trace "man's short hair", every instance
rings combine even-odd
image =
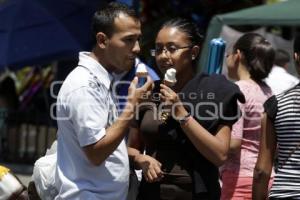
[[[282,49],[277,49],[275,53],[275,58],[274,63],[275,65],[283,67],[284,66],[288,63],[290,62],[290,56],[288,52]]]
[[[92,22],[92,32],[94,40],[95,43],[96,41],[96,36],[98,32],[101,32],[105,33],[108,37],[111,37],[114,31],[114,21],[116,17],[117,17],[122,13],[136,19],[138,19],[138,18],[135,11],[127,6],[128,5],[116,2],[112,2],[103,8],[96,11],[93,17]]]

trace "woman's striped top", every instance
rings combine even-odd
[[[276,133],[277,142],[278,148],[278,169],[276,174],[274,180],[269,196],[279,198],[293,197],[293,199],[300,199],[300,84],[291,89],[283,93],[276,96],[271,97],[265,104],[265,109],[269,117],[274,120],[274,125]]]

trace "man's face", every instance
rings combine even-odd
[[[112,36],[109,38],[107,48],[106,54],[110,65],[114,70],[117,73],[130,70],[134,65],[135,59],[140,51],[139,40],[141,36],[141,27],[140,22],[135,19],[131,17],[121,13],[118,17],[115,18],[114,23],[114,28]]]

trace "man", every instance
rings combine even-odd
[[[266,83],[271,87],[272,91],[275,95],[279,94],[293,87],[299,83],[299,80],[295,77],[293,75],[289,74],[287,70],[290,59],[289,53],[281,49],[278,49],[275,54],[275,58],[274,65],[269,75],[266,79]]]
[[[96,41],[92,52],[80,52],[78,66],[68,75],[61,88],[58,96],[57,105],[58,134],[57,165],[55,181],[56,187],[59,193],[55,199],[84,199],[121,200],[126,199],[128,188],[129,167],[127,150],[124,138],[133,116],[135,107],[143,95],[151,89],[152,83],[149,76],[143,87],[136,89],[137,77],[133,80],[128,90],[128,99],[124,109],[118,118],[116,95],[112,89],[114,78],[112,74],[130,70],[140,49],[139,44],[139,39],[141,35],[140,23],[133,10],[124,5],[117,3],[111,3],[106,7],[94,14],[93,21],[93,30]]]

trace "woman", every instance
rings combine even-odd
[[[254,33],[248,33],[240,37],[234,45],[231,54],[228,55],[226,61],[227,62],[228,74],[230,78],[238,80],[236,83],[245,96],[246,100],[245,104],[240,104],[240,108],[242,111],[242,117],[233,126],[231,136],[229,158],[221,169],[221,176],[223,184],[221,199],[223,200],[234,199],[252,199],[251,190],[252,192],[253,169],[258,155],[259,139],[261,134],[261,118],[263,110],[263,104],[271,95],[271,89],[264,83],[263,79],[267,77],[272,67],[275,53],[270,43],[264,39],[261,35]]]
[[[140,110],[139,128],[141,133],[129,136],[129,154],[136,167],[143,170],[143,177],[140,187],[139,199],[175,199],[179,200],[204,199],[220,199],[220,189],[218,181],[218,167],[226,160],[229,146],[231,126],[238,118],[237,98],[243,100],[243,96],[236,85],[228,81],[221,75],[208,76],[204,74],[196,75],[195,71],[202,38],[196,26],[192,23],[183,19],[174,19],[165,23],[157,34],[154,51],[156,62],[161,72],[165,73],[167,69],[173,68],[177,70],[176,76],[177,82],[172,89],[163,84],[158,85],[158,92],[160,96],[160,100],[155,99],[158,95],[153,94],[153,102],[149,103]],[[167,116],[165,112],[162,103],[171,106],[172,112]],[[145,150],[146,154],[141,154]]]
[[[278,159],[277,172],[275,175],[273,184],[269,194],[269,199],[300,199],[300,180],[299,176],[300,172],[299,164],[300,150],[300,114],[300,83],[293,88],[281,94],[279,94],[268,99],[264,105],[265,109],[264,117],[262,123],[263,128],[259,153],[254,172],[253,189],[253,199],[257,200],[266,199],[268,190],[267,189],[267,184],[270,178],[271,171],[274,161],[274,154],[278,145]],[[300,36],[299,34],[294,42],[295,61],[297,71],[300,76]]]

